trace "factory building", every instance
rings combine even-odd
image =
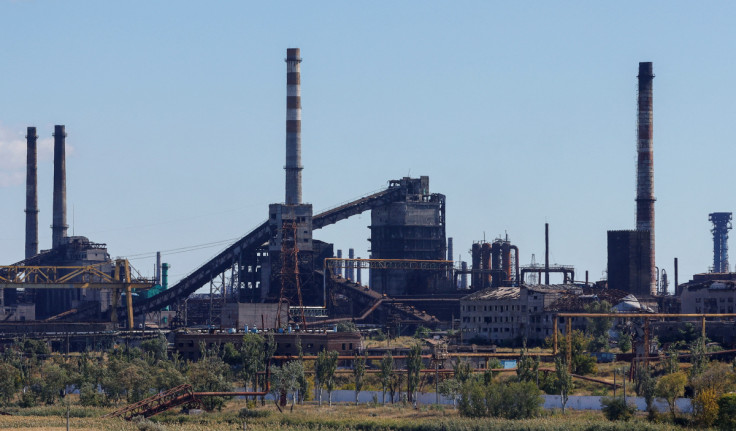
[[[498,345],[520,346],[525,339],[529,345],[538,345],[544,343],[545,339],[554,334],[554,319],[558,318],[558,331],[565,332],[565,319],[557,317],[558,312],[584,312],[587,305],[595,302],[606,301],[610,303],[614,312],[628,313],[651,312],[652,310],[641,304],[635,296],[623,291],[608,289],[600,289],[571,284],[560,285],[524,285],[511,287],[489,288],[463,297],[460,301],[461,338],[464,343],[473,342],[485,342]],[[585,330],[586,318],[573,317],[571,321],[573,330]]]
[[[391,181],[389,187],[400,190],[401,198],[371,211],[371,229],[371,259],[446,260],[445,195],[429,192],[429,177],[423,176],[418,179],[405,177],[400,180]],[[423,294],[452,288],[452,283],[445,272],[410,271],[402,270],[371,271],[369,284],[372,289],[389,296]]]
[[[541,344],[545,338],[553,334],[554,322],[554,313],[550,311],[551,307],[562,295],[569,294],[579,295],[583,292],[581,287],[569,284],[563,285],[547,285],[489,288],[463,297],[460,301],[461,338],[464,343],[476,339],[499,345],[520,345],[525,338],[529,344]]]
[[[643,230],[622,230],[620,231],[608,231],[607,235],[608,241],[608,288],[625,291],[640,297],[650,296],[651,267],[649,257],[651,244],[649,231]]]
[[[38,215],[37,176],[37,132],[35,127],[27,127],[26,229],[25,265],[46,266],[85,266],[96,265],[101,272],[111,273],[113,266],[105,244],[96,243],[83,236],[67,236],[68,228],[66,210],[66,166],[65,155],[66,133],[64,125],[55,125],[53,134],[54,142],[52,249],[38,251]],[[55,288],[53,289],[26,289],[22,294],[13,289],[5,289],[4,306],[10,307],[4,314],[4,319],[45,319],[65,312],[72,309],[83,310],[96,319],[107,318],[114,300],[112,291],[105,289],[89,289]],[[29,304],[35,308],[32,314],[28,309]]]

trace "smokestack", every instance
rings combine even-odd
[[[343,269],[341,266],[337,268],[336,276],[337,274],[339,277],[343,277]],[[342,259],[342,251],[343,250],[339,249],[337,251],[337,257],[338,259]]]
[[[161,285],[162,282],[161,277],[161,252],[157,250],[156,255],[156,269],[155,273],[156,281],[157,284]]]
[[[545,285],[549,285],[549,224],[545,222]]]
[[[301,61],[299,48],[288,48],[286,60],[287,68],[287,105],[286,128],[286,163],[285,167],[286,177],[285,204],[290,205],[301,204],[302,195],[301,172],[303,168],[301,164],[301,107],[300,84],[300,65]]]
[[[653,179],[654,174],[653,161],[653,68],[651,62],[639,62],[638,87],[637,139],[638,160],[637,167],[636,226],[637,230],[646,230],[650,232],[650,253],[649,257],[650,275],[650,295],[656,295],[655,246],[654,192]]]
[[[56,125],[54,131],[54,178],[53,201],[52,243],[52,248],[56,248],[62,243],[62,239],[67,236],[66,211],[66,183],[65,160],[65,140],[66,134],[64,125]]]
[[[37,174],[37,135],[35,127],[28,127],[26,136],[27,142],[27,178],[26,201],[26,233],[25,258],[27,259],[38,254],[38,213]]]
[[[354,262],[350,261],[352,262],[348,262],[348,263],[346,271],[347,272],[346,277],[353,281],[355,281],[354,274]],[[348,253],[348,258],[350,259],[354,259],[354,250],[353,248],[349,248]]]

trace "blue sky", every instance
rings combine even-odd
[[[654,133],[657,263],[673,275],[673,257],[679,257],[682,282],[713,264],[708,212],[736,210],[732,196],[736,99],[733,25],[736,6],[729,2],[545,2],[427,2],[198,2],[0,1],[0,197],[4,208],[0,234],[0,262],[11,263],[23,258],[25,127],[36,126],[40,134],[39,192],[41,248],[50,248],[52,165],[50,147],[53,124],[66,124],[68,219],[75,233],[106,244],[112,256],[130,256],[136,268],[151,275],[154,260],[146,255],[162,249],[175,282],[266,218],[268,204],[284,200],[285,49],[293,46],[302,50],[304,200],[313,203],[316,212],[385,186],[389,179],[429,174],[432,191],[447,194],[448,236],[454,237],[456,254],[467,258],[472,241],[506,234],[520,248],[522,265],[544,256],[544,222],[550,222],[552,262],[575,265],[579,275],[588,270],[593,281],[601,278],[606,267],[606,230],[634,228],[636,81],[638,61],[654,62]],[[369,214],[318,231],[316,237],[367,257]],[[208,245],[190,252],[166,251],[197,245]]]

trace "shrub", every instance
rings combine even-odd
[[[137,416],[132,419],[132,422],[135,424],[139,431],[164,431],[167,429],[162,425],[158,424],[141,416]]]
[[[238,417],[243,418],[264,418],[269,416],[271,412],[268,410],[256,410],[248,408],[243,408],[238,412]]]
[[[718,399],[718,412],[716,422],[716,424],[720,430],[731,430],[736,429],[736,394],[726,394]]]
[[[716,390],[713,388],[706,388],[697,392],[692,402],[693,406],[695,420],[700,424],[708,427],[712,426],[717,418],[719,411],[718,398]]]
[[[506,385],[498,384],[492,384],[488,385],[481,381],[471,380],[464,384],[461,391],[460,412],[463,416],[474,417],[483,417],[490,416],[511,419],[523,419],[538,416],[541,410],[542,399],[539,390],[533,382],[512,382]]]
[[[607,419],[614,421],[622,420],[627,421],[632,417],[636,410],[635,406],[626,403],[623,397],[605,397],[601,399],[602,410]]]

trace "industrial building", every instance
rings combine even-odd
[[[318,214],[302,199],[301,56],[299,48],[286,49],[285,189],[284,201],[270,204],[265,222],[172,285],[161,279],[165,263],[157,262],[156,288],[149,294],[121,294],[119,289],[50,288],[46,289],[0,290],[0,310],[5,320],[58,320],[114,323],[126,317],[144,330],[149,323],[162,327],[205,325],[211,330],[217,328],[302,329],[322,328],[348,321],[408,332],[418,325],[449,328],[459,321],[463,341],[479,340],[496,344],[540,343],[552,333],[557,312],[582,311],[587,304],[605,299],[623,312],[648,312],[658,309],[679,309],[676,297],[668,296],[666,274],[655,266],[654,170],[653,165],[653,63],[639,62],[637,106],[637,177],[635,230],[608,230],[608,279],[593,284],[576,279],[574,266],[549,263],[549,224],[545,224],[545,263],[521,265],[519,248],[506,236],[470,244],[471,264],[454,262],[453,246],[464,247],[447,236],[446,195],[431,191],[428,177],[390,179],[384,189]],[[17,265],[93,266],[108,275],[116,269],[105,245],[83,236],[67,236],[66,212],[65,125],[54,128],[54,174],[52,248],[38,251],[37,132],[32,126],[27,129],[27,174],[25,259]],[[675,268],[676,294],[682,297],[682,312],[730,312],[735,289],[729,271],[727,238],[731,225],[731,212],[710,213],[714,243],[713,274],[678,287]],[[345,258],[333,245],[318,239],[320,229],[370,210],[370,258],[356,258],[352,247]],[[196,357],[200,338],[208,345],[229,339],[230,334],[179,334],[176,348],[189,357]],[[356,340],[341,342],[335,345],[315,340],[305,352],[329,346],[347,354],[357,348]],[[550,274],[561,275],[561,284],[550,283]],[[340,340],[348,335],[327,335],[322,338]],[[131,313],[121,306],[123,299],[130,302]],[[584,320],[573,321],[573,328],[583,328]],[[209,294],[194,293],[209,285]]]

